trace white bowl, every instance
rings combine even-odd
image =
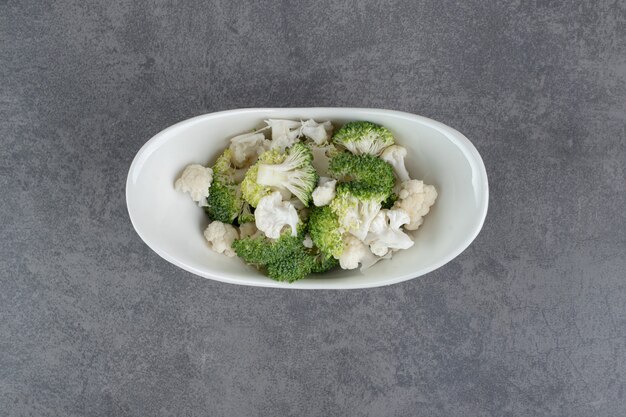
[[[375,287],[400,282],[426,274],[454,259],[474,240],[483,225],[488,205],[488,182],[485,168],[479,153],[467,138],[457,131],[443,124],[424,117],[398,111],[357,108],[252,108],[211,113],[180,122],[158,133],[139,150],[130,167],[126,189],[127,206],[133,226],[147,245],[167,261],[199,276],[230,283],[268,287],[308,289],[342,289]],[[187,195],[174,190],[173,183],[187,164],[193,163],[206,164],[213,161],[227,145],[229,138],[259,126],[267,118],[331,120],[337,127],[351,120],[366,120],[386,126],[392,131],[397,142],[408,149],[407,167],[412,177],[436,186],[439,197],[416,234],[413,248],[395,253],[392,260],[382,261],[364,272],[339,270],[309,277],[291,284],[273,281],[237,258],[229,258],[211,251],[204,240],[203,231],[208,223],[206,215]]]

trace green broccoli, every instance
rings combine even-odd
[[[265,271],[270,278],[279,281],[293,282],[302,278],[314,271],[321,270],[331,264],[324,258],[316,255],[312,249],[306,248],[303,244],[303,235],[301,231],[298,235],[292,237],[290,233],[284,233],[276,240],[271,240],[264,236],[246,238],[235,240],[232,245],[237,255],[247,263],[251,264]]]
[[[270,187],[258,184],[257,179],[259,167],[260,164],[279,164],[283,162],[287,155],[277,150],[271,150],[265,152],[260,155],[257,162],[251,167],[247,171],[241,185],[242,194],[245,201],[253,207],[257,206],[260,199],[272,193]]]
[[[385,194],[385,198],[393,192],[395,180],[393,168],[390,164],[375,156],[371,155],[356,155],[346,152],[342,152],[334,156],[330,161],[329,171],[332,176],[340,181],[353,183],[352,190],[362,189]]]
[[[256,165],[258,170],[256,176],[256,181],[254,181],[254,173],[247,172],[246,179],[260,186],[264,186],[274,190],[283,191],[287,191],[296,196],[307,208],[310,202],[312,193],[317,184],[319,176],[312,164],[312,154],[310,149],[305,145],[301,143],[295,143],[288,151],[286,158],[280,163],[272,163],[260,162]],[[254,205],[253,202],[258,203],[258,191],[252,195],[250,203]],[[249,188],[254,188],[252,183]]]
[[[251,206],[246,202],[244,202],[240,213],[238,216],[237,220],[239,224],[249,223],[250,222],[254,222],[255,220],[254,214],[252,213]]]
[[[392,192],[382,203],[382,208],[385,209],[391,209],[399,197],[395,192]]]
[[[339,184],[336,190],[336,196],[331,202],[329,206],[333,213],[337,216],[340,226],[354,235],[360,240],[365,240],[371,223],[382,207],[382,202],[388,197],[389,193],[384,193],[374,189],[364,187],[362,183],[351,182]]]
[[[332,256],[328,256],[320,252],[315,257],[315,261],[312,268],[311,273],[322,273],[331,270],[339,265],[339,261]]]
[[[232,224],[242,210],[243,201],[241,195],[240,187],[236,182],[236,170],[232,164],[231,159],[231,153],[230,149],[226,149],[223,154],[219,156],[212,168],[213,172],[213,180],[207,200],[207,207],[204,208],[210,219]]]
[[[394,144],[394,139],[392,133],[385,127],[366,121],[349,122],[335,133],[332,139],[335,144],[343,146],[351,152],[358,155],[365,154],[377,155],[385,148]]]
[[[308,226],[309,233],[313,242],[319,249],[323,253],[334,258],[338,258],[343,253],[343,244],[342,235],[338,218],[328,205],[321,207],[314,207],[311,211]]]
[[[304,278],[312,272],[316,264],[314,256],[309,255],[300,240],[295,244],[298,245],[298,249],[287,249],[284,256],[279,256],[272,262],[266,265],[268,276],[274,280],[292,282]]]
[[[227,147],[222,154],[217,158],[212,168],[214,175],[216,175],[224,177],[228,177],[228,182],[233,182],[230,177],[235,169],[232,164],[232,151]]]

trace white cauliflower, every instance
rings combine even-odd
[[[320,177],[319,180],[318,185],[313,192],[312,195],[314,205],[318,207],[328,205],[332,200],[336,196],[335,191],[337,180],[332,179],[327,177]]]
[[[230,149],[232,153],[232,162],[237,167],[247,167],[251,165],[256,161],[257,157],[269,147],[269,142],[265,137],[263,133],[258,132],[254,132],[236,136],[231,139]]]
[[[302,122],[301,133],[308,138],[314,141],[317,145],[321,145],[329,141],[333,130],[332,122],[328,121],[321,123],[316,123],[313,119],[309,119],[309,120]]]
[[[381,259],[385,259],[391,256],[379,257],[372,253],[366,244],[351,234],[344,234],[343,238],[344,248],[342,253],[338,258],[341,269],[356,269],[361,263],[361,271],[368,269]]]
[[[255,221],[257,228],[263,232],[268,238],[278,239],[284,226],[289,226],[292,231],[292,236],[296,236],[297,232],[297,225],[299,221],[298,213],[293,205],[288,201],[283,202],[280,192],[273,192],[273,193],[260,199],[258,204],[254,213],[255,217]]]
[[[278,119],[269,119],[264,122],[271,128],[271,134],[272,140],[270,146],[273,149],[279,149],[282,153],[287,148],[291,147],[295,143],[297,142],[302,133],[301,129],[302,125],[302,122],[298,121]]]
[[[223,223],[219,221],[212,221],[204,232],[204,236],[212,250],[218,253],[222,253],[227,256],[234,257],[235,253],[232,247],[233,241],[239,237],[237,229],[232,225]]]
[[[304,239],[302,243],[306,248],[313,248],[314,244],[310,235],[308,234],[307,234]]]
[[[423,217],[429,213],[430,207],[434,204],[437,197],[437,192],[434,186],[430,185],[425,185],[421,180],[410,180],[401,183],[400,190],[398,194],[398,199],[392,208],[404,210],[410,216],[410,222],[403,227],[407,230],[417,230],[419,226],[423,223]]]
[[[331,143],[324,146],[310,146],[313,156],[312,164],[314,168],[315,168],[319,175],[327,175],[329,167],[331,157],[330,155],[338,149]]]
[[[399,181],[403,182],[410,180],[409,174],[405,166],[404,160],[407,155],[407,151],[404,147],[397,145],[391,145],[384,150],[379,157],[393,166],[394,172]]]
[[[189,193],[193,201],[198,202],[198,206],[207,206],[207,198],[209,195],[209,189],[211,185],[213,177],[213,173],[212,169],[198,164],[194,164],[186,167],[183,172],[180,178],[175,181],[175,189],[184,192]]]
[[[332,133],[333,127],[330,121],[318,123],[311,119],[304,121],[299,121],[279,119],[269,119],[264,122],[271,128],[272,136],[271,148],[276,148],[282,151],[296,143],[300,137],[304,135],[312,140],[318,145],[320,145],[328,142]]]
[[[375,255],[384,256],[391,250],[407,249],[413,246],[414,243],[410,236],[405,233],[401,230],[402,225],[409,223],[410,219],[408,213],[403,210],[397,209],[391,210],[381,210],[374,219],[371,224],[366,240],[369,245],[370,249]]]

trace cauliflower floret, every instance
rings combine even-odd
[[[218,253],[222,253],[227,256],[234,257],[235,253],[232,247],[233,241],[239,237],[237,229],[233,226],[219,221],[212,221],[204,232],[204,236],[212,250]]]
[[[306,248],[313,248],[313,242],[311,236],[308,234],[307,234],[304,239],[302,243]]]
[[[282,153],[287,148],[291,147],[295,143],[297,142],[302,133],[302,123],[298,121],[278,119],[269,119],[264,121],[271,129],[271,134],[272,140],[270,145],[271,149],[279,149]]]
[[[402,183],[398,195],[398,199],[394,204],[393,208],[404,210],[410,216],[410,222],[403,227],[407,230],[417,230],[419,226],[423,223],[423,218],[429,211],[431,206],[434,204],[437,197],[437,192],[434,186],[430,185],[425,185],[421,180],[410,180]]]
[[[314,141],[317,145],[321,145],[329,141],[333,130],[332,122],[328,121],[321,123],[316,123],[313,119],[309,119],[309,120],[302,122],[301,133],[308,138]]]
[[[292,231],[291,236],[297,236],[297,225],[299,221],[298,213],[293,205],[287,201],[283,202],[280,192],[273,192],[273,193],[260,199],[258,204],[254,213],[256,226],[260,230],[265,233],[267,237],[275,239],[279,238],[282,230],[284,226],[289,226]]]
[[[254,132],[236,136],[231,139],[230,149],[232,153],[232,162],[237,167],[246,167],[252,165],[260,154],[264,152],[269,146],[269,140],[266,139],[263,133]]]
[[[311,150],[313,155],[313,159],[312,163],[319,175],[327,175],[329,170],[330,160],[332,155],[338,152],[337,148],[331,143],[323,146],[311,146]]]
[[[393,166],[394,172],[399,181],[403,182],[410,180],[409,174],[405,166],[404,160],[407,155],[407,151],[404,147],[397,145],[391,145],[384,150],[381,155],[380,158],[387,162]]]
[[[356,269],[361,263],[361,271],[368,269],[380,260],[387,258],[378,257],[372,253],[366,244],[351,234],[344,234],[343,238],[344,246],[343,251],[338,259],[342,269]]]
[[[371,224],[366,240],[369,245],[370,249],[375,255],[384,256],[391,250],[407,249],[413,246],[414,243],[410,236],[406,234],[401,230],[401,226],[410,222],[410,217],[406,211],[398,209],[391,210],[381,210],[374,219]]]
[[[193,201],[197,202],[200,207],[207,206],[207,198],[209,195],[209,191],[213,178],[213,173],[212,169],[198,164],[194,164],[186,167],[183,172],[180,178],[175,181],[175,190],[189,193]]]
[[[314,205],[318,207],[328,205],[336,195],[335,190],[337,180],[332,179],[327,177],[320,177],[318,185],[312,194]]]

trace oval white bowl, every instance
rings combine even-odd
[[[488,182],[485,168],[479,153],[467,138],[457,131],[443,124],[427,118],[407,113],[388,110],[356,108],[253,108],[210,113],[180,122],[158,133],[139,150],[130,167],[126,188],[127,205],[131,221],[138,234],[148,246],[167,261],[199,276],[230,283],[256,286],[305,289],[344,289],[374,287],[400,282],[423,275],[451,261],[470,245],[482,227],[488,208]],[[291,284],[273,281],[237,258],[229,258],[211,251],[204,240],[203,231],[208,223],[206,215],[187,195],[174,190],[173,183],[187,164],[196,163],[205,165],[213,162],[228,144],[229,138],[259,126],[268,118],[331,120],[337,127],[351,120],[366,120],[386,126],[392,131],[397,142],[408,149],[407,167],[412,177],[436,186],[439,196],[423,224],[415,234],[415,245],[411,248],[394,254],[393,259],[382,261],[364,272],[339,270],[309,277]]]

